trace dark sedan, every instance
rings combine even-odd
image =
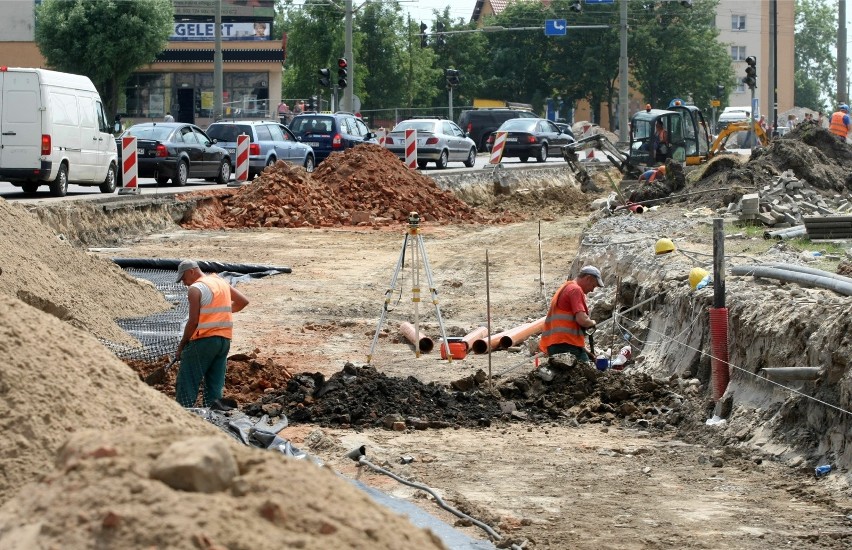
[[[562,146],[575,141],[571,135],[562,131],[550,120],[538,118],[518,118],[505,121],[488,140],[488,151],[492,149],[497,133],[503,131],[508,132],[502,157],[517,157],[522,162],[526,162],[530,157],[534,157],[538,162],[545,162],[551,150],[560,151]]]
[[[189,178],[202,178],[225,185],[230,180],[232,169],[232,160],[227,150],[219,146],[197,126],[185,123],[156,122],[136,124],[125,131],[117,140],[118,151],[122,152],[122,138],[132,136],[137,138],[137,162],[138,178],[155,178],[159,185],[165,185],[170,178],[175,186],[185,186]]]

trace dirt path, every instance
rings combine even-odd
[[[733,448],[713,448],[676,441],[666,432],[600,424],[575,424],[560,418],[549,425],[503,420],[479,429],[410,430],[406,431],[327,429],[324,436],[311,425],[293,425],[285,434],[346,475],[356,476],[354,464],[341,456],[350,449],[365,443],[372,461],[439,490],[453,505],[490,524],[508,536],[537,548],[774,548],[778,547],[847,548],[852,544],[851,501],[837,499],[833,478],[814,480],[812,471],[786,467],[757,452],[743,454]],[[179,257],[292,266],[293,273],[258,280],[242,287],[253,303],[237,319],[233,353],[261,349],[265,355],[278,357],[292,372],[338,373],[346,362],[364,363],[403,242],[405,225],[395,229],[275,229],[259,231],[181,231],[144,238],[121,253],[126,256]],[[546,301],[565,276],[574,257],[586,218],[560,217],[541,225],[545,292],[539,283],[538,222],[497,226],[424,226],[422,232],[448,333],[458,336],[486,322],[485,254],[488,250],[492,333],[543,316]],[[488,355],[470,355],[464,361],[442,362],[437,351],[417,357],[398,335],[398,322],[412,320],[410,269],[404,269],[372,363],[383,374],[446,383],[488,368]],[[386,477],[364,473],[361,478],[396,495],[407,497],[450,522],[454,519],[428,500]],[[491,358],[491,371],[521,373],[533,369],[525,350],[495,352]],[[433,306],[425,299],[419,306],[428,335],[438,338]],[[399,465],[402,455],[414,456],[413,464]],[[465,528],[473,537],[483,535],[476,527]]]

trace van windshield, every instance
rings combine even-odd
[[[173,129],[172,127],[154,126],[135,126],[130,128],[126,131],[125,136],[134,136],[138,138],[155,140],[160,141],[165,141],[171,133]]]

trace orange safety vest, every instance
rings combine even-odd
[[[843,122],[843,118],[847,114],[841,111],[833,113],[830,119],[829,130],[832,133],[842,138],[846,138],[848,134],[848,130],[847,126]]]
[[[194,340],[214,336],[221,336],[228,339],[232,339],[232,315],[230,285],[223,278],[213,275],[204,275],[198,281],[206,285],[211,291],[213,295],[210,305],[201,305],[197,329],[189,340]]]
[[[583,348],[585,342],[581,326],[577,323],[574,312],[558,308],[558,300],[564,290],[570,285],[579,285],[573,280],[569,280],[562,285],[552,298],[549,310],[545,320],[539,347],[540,351],[546,353],[549,346],[556,344],[568,344]]]

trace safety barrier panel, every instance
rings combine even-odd
[[[240,134],[237,139],[235,176],[235,180],[242,183],[248,181],[249,165],[249,144],[250,140],[249,136],[245,134]]]
[[[129,194],[139,194],[138,181],[138,159],[137,140],[135,136],[122,137],[122,149],[121,153],[122,165],[122,188],[118,190],[120,195]]]
[[[495,138],[490,157],[489,164],[500,164],[505,146],[506,140],[509,132],[501,131],[494,134]]]
[[[405,129],[405,164],[410,169],[417,169],[417,131],[413,129]]]

